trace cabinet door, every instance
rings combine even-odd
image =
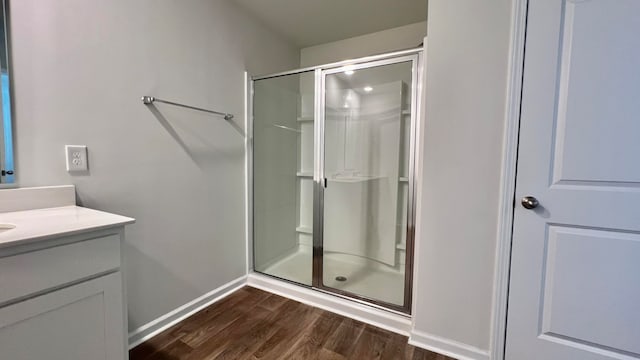
[[[0,347],[3,359],[20,360],[46,359],[51,360],[117,360],[126,359],[124,340],[124,322],[121,273],[118,272],[49,293],[24,301],[0,308]]]

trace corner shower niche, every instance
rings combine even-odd
[[[414,119],[412,112],[415,101],[414,79],[417,55],[390,60],[324,68],[256,79],[253,84],[253,207],[254,267],[256,271],[305,285],[407,311],[407,232],[410,213],[412,143]],[[320,225],[320,234],[314,234]]]

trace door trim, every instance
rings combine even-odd
[[[491,346],[490,355],[493,360],[503,360],[505,354],[508,293],[509,289],[515,196],[516,172],[520,123],[520,114],[522,93],[528,0],[513,0],[512,4],[509,60],[508,69],[507,98],[505,112],[505,126],[503,138],[503,154],[501,170],[499,213],[497,228],[497,237],[492,314],[491,335]]]

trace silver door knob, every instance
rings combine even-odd
[[[528,209],[532,209],[536,208],[539,204],[538,200],[535,197],[531,196],[526,196],[521,199],[521,203],[524,208]]]

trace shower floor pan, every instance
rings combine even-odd
[[[381,301],[398,305],[402,305],[404,301],[404,272],[382,264],[356,256],[338,253],[325,253],[324,258],[324,285],[330,287]],[[310,246],[300,245],[298,251],[284,257],[262,271],[263,273],[307,285],[312,285],[312,251]]]

